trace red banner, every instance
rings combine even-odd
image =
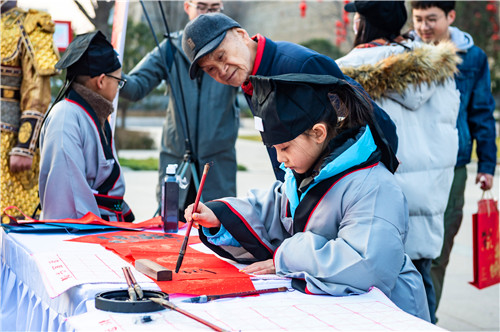
[[[206,254],[193,249],[188,246],[184,258],[182,266],[178,273],[173,273],[171,281],[155,281],[161,290],[169,294],[177,293],[197,295],[213,295],[254,290],[254,286],[248,275],[239,271],[236,267],[212,254]],[[108,249],[113,251],[125,260],[133,264],[138,259],[148,259],[174,271],[179,253],[184,237],[180,235],[149,232],[128,232],[124,231],[111,233],[85,236],[70,240],[79,242],[98,243]],[[201,243],[198,236],[190,236],[188,244]]]

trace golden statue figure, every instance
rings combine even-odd
[[[4,215],[3,210],[10,205],[15,206],[28,215],[33,214],[39,202],[38,193],[39,158],[38,145],[38,138],[43,118],[51,100],[50,77],[58,73],[54,66],[60,57],[53,41],[54,25],[49,14],[31,9],[26,11],[17,7],[17,1],[7,1],[1,0],[1,83],[0,126],[1,130],[0,161],[0,212],[2,216],[2,222],[8,222],[8,217]],[[10,210],[9,213],[21,218],[15,210]]]

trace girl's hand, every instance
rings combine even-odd
[[[211,209],[202,203],[200,201],[197,208],[197,212],[193,213],[194,203],[188,206],[185,211],[184,216],[187,222],[193,221],[193,225],[197,228],[198,224],[204,227],[209,228],[220,227],[221,223]]]
[[[241,268],[241,272],[245,272],[245,273],[258,275],[259,274],[275,274],[276,272],[275,265],[274,267],[273,259],[268,259],[268,260],[257,262],[250,265],[242,269]]]

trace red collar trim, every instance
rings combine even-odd
[[[253,68],[251,75],[255,75],[257,72],[259,68],[262,59],[265,46],[266,38],[259,34],[257,34],[251,38],[254,40],[257,40],[258,45],[257,46],[257,51],[255,60]],[[241,87],[244,92],[245,93],[249,95],[253,95],[253,88],[250,82],[251,81],[248,81],[243,83]]]

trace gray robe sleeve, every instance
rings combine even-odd
[[[362,183],[351,184],[352,188],[361,188],[344,191],[341,197],[336,192],[329,192],[322,203],[331,204],[330,212],[317,219],[312,219],[308,225],[306,231],[297,233],[290,238],[284,240],[277,250],[274,259],[277,273],[286,276],[306,280],[306,291],[317,294],[345,295],[364,292],[372,286],[376,286],[389,296],[397,281],[401,270],[405,263],[406,257],[404,251],[406,200],[399,189],[389,185],[377,185],[369,180]],[[338,234],[333,236],[322,230],[324,223],[339,223]],[[332,207],[336,205],[341,208]]]
[[[250,263],[272,258],[275,250],[280,245],[284,238],[290,236],[285,230],[280,222],[282,203],[281,182],[276,181],[269,190],[251,190],[246,198],[227,198],[206,203],[209,208],[212,209],[218,218],[224,226],[239,243],[242,247],[224,246],[216,246],[208,242],[202,231],[200,231],[200,237],[204,243],[221,256],[235,260],[242,263]]]
[[[87,145],[83,141],[92,140],[95,135],[87,130],[83,130],[84,126],[78,126],[81,119],[75,118],[68,121],[68,118],[73,116],[71,109],[66,112],[60,112],[57,116],[53,116],[46,123],[41,138],[41,156],[39,190],[42,209],[42,219],[80,218],[90,211],[99,217],[101,215],[88,180],[97,177],[97,166],[92,169],[87,169],[95,153],[85,149],[86,145],[97,147],[98,141]],[[95,159],[93,164],[98,164]]]
[[[167,43],[167,39],[166,39],[160,43],[160,49],[157,47],[147,54],[134,68],[129,74],[124,74],[121,76],[127,80],[126,84],[120,91],[120,97],[133,101],[137,101],[143,98],[159,85],[164,78],[167,78],[167,58],[172,59],[171,47]]]

